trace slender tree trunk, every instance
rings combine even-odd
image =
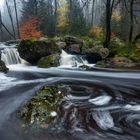
[[[57,15],[58,5],[57,0],[55,0],[55,14],[54,12],[55,16],[55,35],[57,31],[56,27],[57,29]]]
[[[72,19],[72,0],[69,0],[69,19],[71,25]]]
[[[19,40],[20,38],[19,23],[18,16],[17,7],[16,0],[14,0],[14,5],[16,16],[17,27],[18,35]]]
[[[37,0],[34,0],[35,8],[35,15],[38,16],[38,4]]]
[[[94,5],[95,7],[94,3],[95,5],[95,0],[92,0],[92,16],[91,23],[93,27],[94,21]]]
[[[106,3],[106,38],[104,43],[104,47],[108,48],[110,44],[111,36],[111,18],[112,14],[111,9],[111,0],[107,0]]]
[[[3,27],[12,38],[14,39],[14,36],[3,23],[4,22],[1,23]]]
[[[1,31],[0,36],[1,42],[3,39],[3,34],[2,25],[2,21],[1,10],[0,13],[0,33]]]
[[[3,34],[3,29],[1,28],[4,28],[10,36],[14,38],[14,36],[3,23],[2,19],[1,10],[0,13],[0,24],[1,36],[1,40],[3,40],[3,36],[2,32]]]
[[[134,0],[131,0],[130,5],[130,27],[129,38],[129,42],[132,43],[133,34],[134,26],[134,17],[133,12]]]
[[[7,0],[6,1],[6,5],[8,13],[10,19],[13,32],[14,36],[14,39],[16,39],[16,35],[14,25],[12,16],[10,7],[9,6]]]

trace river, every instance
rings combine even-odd
[[[105,140],[103,139],[112,140],[140,140],[140,71],[134,71],[103,69],[99,69],[94,67],[92,70],[87,70],[85,71],[68,67],[68,68],[61,67],[44,69],[33,66],[29,66],[24,64],[9,64],[9,72],[6,74],[0,73],[0,140],[68,140]],[[43,85],[60,85],[69,88],[69,95],[65,99],[64,106],[68,109],[64,110],[69,114],[69,118],[65,117],[63,118],[68,124],[69,128],[59,131],[44,129],[32,129],[32,127],[28,128],[28,129],[21,127],[21,121],[16,115],[16,111],[26,103]]]

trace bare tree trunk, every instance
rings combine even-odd
[[[16,0],[14,0],[14,5],[16,16],[17,27],[18,35],[19,40],[20,38],[19,23],[18,16],[17,7]]]
[[[129,38],[129,42],[132,43],[133,34],[134,26],[134,16],[133,12],[134,0],[131,0],[130,5],[130,27]]]
[[[55,16],[55,35],[57,31],[57,29],[56,31],[57,23],[57,15],[58,5],[57,0],[55,0],[55,14],[54,12]]]
[[[110,43],[111,35],[111,7],[110,9],[111,5],[111,0],[107,0],[106,3],[106,37],[104,45],[104,47],[108,48]]]
[[[69,0],[69,17],[70,23],[71,25],[72,17],[72,0]]]
[[[3,33],[2,35],[3,31],[3,27],[5,29],[10,36],[14,38],[14,36],[3,23],[2,19],[1,10],[0,12],[0,24],[1,36],[1,40],[3,40]]]
[[[106,38],[104,43],[104,47],[108,48],[110,46],[111,34],[111,20],[113,8],[115,0],[106,0]]]
[[[95,0],[92,0],[92,16],[91,23],[93,27],[94,21],[94,5],[95,7],[94,3],[95,5]]]
[[[3,27],[11,37],[13,37],[14,40],[14,36],[3,23],[4,22],[1,23]]]
[[[0,36],[1,42],[3,39],[3,34],[2,25],[2,21],[1,10],[0,13],[0,33],[1,31]]]
[[[37,7],[38,3],[37,0],[34,0],[35,8],[35,15],[38,16],[38,5]]]
[[[11,23],[14,36],[14,39],[16,39],[16,35],[14,25],[12,16],[10,7],[9,6],[7,0],[6,1],[6,5],[8,13]]]

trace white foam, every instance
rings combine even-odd
[[[130,110],[136,111],[140,111],[140,105],[132,105],[128,104],[124,106],[125,109]]]
[[[109,96],[103,95],[104,96],[100,96],[93,99],[90,99],[89,102],[95,105],[104,105],[109,103],[112,98],[113,97]]]
[[[57,112],[53,111],[51,113],[51,117],[56,117],[57,116]]]
[[[114,122],[112,117],[109,112],[101,111],[97,112],[93,112],[93,114],[92,115],[97,124],[101,129],[106,130],[110,129],[114,127]]]
[[[6,74],[0,73],[0,91],[1,91],[12,86],[13,85],[11,85],[14,80],[16,80],[16,78],[11,77],[7,77]]]
[[[85,100],[90,98],[90,96],[77,96],[69,95],[64,98],[66,98],[70,100]]]
[[[67,53],[63,50],[62,50],[60,62],[60,68],[74,68],[72,69],[77,68],[80,66],[85,65],[87,66],[92,67],[96,64],[89,64],[87,60],[83,59],[83,57],[81,56],[76,55],[72,55]]]

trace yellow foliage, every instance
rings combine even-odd
[[[102,37],[103,37],[103,29],[102,28],[97,26],[93,26],[90,30],[89,32],[90,36],[94,37],[98,39]]]
[[[118,12],[119,11],[114,10],[112,14],[112,20],[120,21],[122,17],[121,16]]]
[[[59,0],[59,6],[57,11],[58,13],[57,24],[57,28],[63,28],[67,26],[68,24],[67,17],[68,9],[68,5],[66,1],[67,0]]]
[[[138,49],[140,49],[140,44],[137,44],[136,47]]]

